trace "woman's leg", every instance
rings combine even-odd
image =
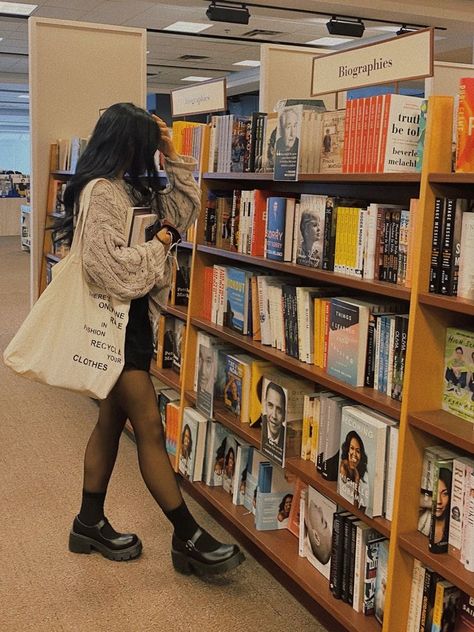
[[[212,566],[216,569],[226,570],[240,563],[243,557],[236,545],[223,545],[199,527],[190,513],[184,501],[166,450],[163,428],[158,408],[154,387],[148,372],[131,369],[123,371],[113,390],[114,395],[133,426],[137,445],[139,464],[144,481],[152,495],[174,527],[173,548],[173,555],[181,556],[184,565],[179,570],[188,569],[189,545],[193,548],[193,562],[201,565],[200,570]],[[182,545],[183,551],[176,550]]]

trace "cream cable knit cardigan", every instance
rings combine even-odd
[[[141,245],[127,247],[126,225],[127,209],[135,205],[127,184],[121,179],[99,181],[92,189],[90,204],[84,230],[83,253],[83,271],[88,282],[123,300],[130,300],[149,294],[149,311],[154,323],[161,310],[165,309],[168,297],[172,263],[164,245],[156,239]],[[165,160],[165,168],[170,184],[157,195],[154,208],[160,217],[169,220],[182,233],[193,224],[199,212],[200,206],[200,190],[193,176],[193,172],[197,167],[196,160],[183,155],[178,161]]]

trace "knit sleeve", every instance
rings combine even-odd
[[[170,221],[182,234],[193,224],[199,213],[201,203],[200,198],[200,189],[193,174],[197,167],[197,160],[188,156],[180,156],[178,160],[170,160],[165,158],[164,165],[169,181],[168,186],[157,194],[155,202],[159,216]]]
[[[83,269],[88,282],[123,300],[129,300],[143,296],[156,285],[162,283],[166,273],[166,247],[156,239],[141,245],[128,247],[125,239],[127,207],[120,199],[113,183],[101,180],[92,189],[89,208],[84,229],[83,252]]]

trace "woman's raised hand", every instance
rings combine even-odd
[[[159,127],[160,131],[160,142],[158,148],[165,156],[171,160],[178,160],[178,155],[175,149],[171,136],[170,131],[165,122],[159,117],[153,114],[151,115]]]

